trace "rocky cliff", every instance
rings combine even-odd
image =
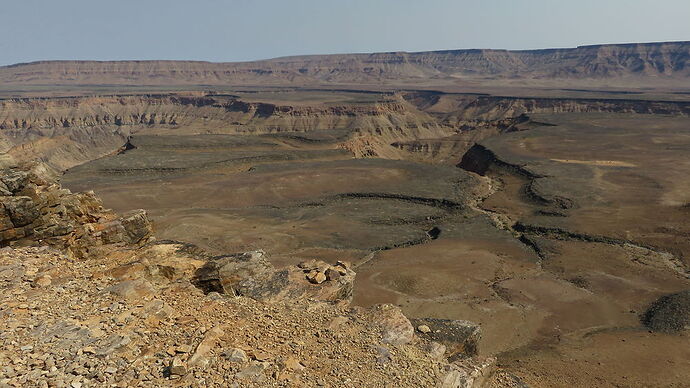
[[[385,138],[388,143],[412,137],[437,137],[451,135],[452,129],[440,127],[428,114],[419,111],[402,99],[396,97],[365,104],[315,105],[282,105],[258,102],[246,102],[233,97],[217,96],[186,96],[168,95],[85,97],[42,99],[11,99],[0,101],[0,151],[20,161],[39,159],[61,170],[107,155],[119,149],[131,134],[157,130],[162,134],[269,134],[283,132],[306,132],[320,130],[343,130],[349,133],[373,134]]]
[[[405,52],[304,56],[280,58],[262,61],[234,63],[217,63],[186,61],[119,61],[107,62],[85,61],[46,61],[0,67],[0,82],[7,84],[23,84],[98,85],[107,84],[130,85],[191,85],[313,84],[334,83],[379,83],[393,81],[469,78],[536,79],[563,79],[641,77],[659,81],[664,78],[686,79],[690,74],[690,42],[669,42],[663,43],[629,44],[586,46],[574,48],[518,51],[498,50],[455,50],[409,53]]]
[[[681,101],[657,101],[625,99],[511,97],[417,91],[383,95],[379,100],[365,103],[312,104],[248,102],[234,96],[169,94],[151,95],[54,98],[29,98],[0,100],[0,151],[5,153],[4,157],[19,161],[41,160],[58,170],[64,170],[88,161],[112,154],[128,144],[128,138],[135,134],[178,135],[211,134],[260,135],[292,133],[340,131],[337,139],[323,144],[311,139],[310,145],[317,148],[338,148],[346,150],[356,157],[375,157],[455,164],[463,153],[476,141],[493,134],[515,129],[516,119],[519,123],[524,114],[570,112],[608,112],[617,113],[690,115],[690,103]]]

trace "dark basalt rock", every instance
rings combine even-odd
[[[430,332],[426,333],[416,333],[422,337],[441,343],[446,346],[448,355],[450,360],[455,359],[476,356],[478,353],[479,341],[481,338],[481,330],[479,325],[468,321],[428,318],[418,319],[410,319],[413,326],[418,327],[421,325],[429,326]]]
[[[681,331],[690,329],[690,290],[686,290],[678,293],[664,296],[655,301],[645,313],[642,317],[642,323],[653,331],[668,333],[676,333]]]

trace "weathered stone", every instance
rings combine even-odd
[[[377,356],[376,362],[380,364],[386,364],[391,362],[392,360],[392,356],[389,348],[379,346],[376,348]]]
[[[241,379],[251,379],[255,381],[260,381],[262,377],[266,377],[262,375],[264,371],[268,366],[268,364],[263,362],[257,362],[255,361],[245,368],[240,371],[236,376]]]
[[[169,371],[171,375],[182,376],[186,374],[187,374],[187,369],[185,364],[183,360],[178,356],[176,356],[172,358],[172,359],[169,366]]]
[[[229,350],[222,353],[223,357],[229,361],[233,362],[242,363],[243,363],[249,360],[246,354],[242,349],[237,348],[233,348]]]
[[[129,301],[143,299],[143,298],[154,294],[155,290],[149,282],[143,279],[137,279],[135,280],[130,280],[124,281],[108,288],[107,291],[122,297]]]
[[[122,215],[119,219],[120,222],[124,228],[125,234],[123,241],[129,244],[137,244],[143,240],[147,239],[151,234],[153,230],[151,226],[151,222],[143,209],[139,209],[137,210],[133,210]]]
[[[22,196],[17,197],[11,197],[3,201],[4,206],[7,211],[12,222],[15,227],[24,226],[31,223],[39,217],[40,213],[38,206],[30,197]]]
[[[197,347],[193,355],[188,360],[188,364],[193,367],[198,366],[204,367],[210,362],[209,358],[212,350],[217,344],[221,336],[225,335],[223,326],[217,326],[205,332],[204,337]]]
[[[330,268],[326,270],[325,275],[327,280],[329,281],[333,281],[338,279],[345,274],[341,273],[338,269]]]
[[[444,358],[446,350],[446,346],[434,341],[425,344],[424,349],[429,355],[432,359],[441,361]]]
[[[323,283],[327,279],[325,274],[324,273],[317,270],[314,270],[309,273],[306,277],[310,282],[315,284],[319,284]]]
[[[304,261],[299,263],[298,266],[300,268],[307,272],[317,268],[318,267],[317,260],[312,259],[310,260]]]
[[[259,361],[265,361],[269,359],[270,357],[269,353],[259,350],[253,350],[251,353],[251,357],[256,360]]]
[[[460,362],[455,362],[447,366],[445,373],[437,386],[440,388],[480,388],[484,386],[486,381],[490,378],[495,369],[496,358],[475,359],[467,359]]]
[[[418,326],[426,326],[431,330],[425,334],[425,338],[442,343],[446,346],[448,355],[452,359],[474,356],[478,354],[478,348],[481,337],[481,330],[479,325],[468,321],[427,318],[423,319],[412,319],[411,321]]]
[[[349,300],[352,296],[352,290],[355,273],[351,271],[331,282],[325,282],[325,276],[322,272],[314,279],[321,282],[318,287],[313,287],[314,283],[308,280],[303,271],[299,266],[276,270],[267,259],[262,251],[255,251],[246,253],[226,256],[209,262],[197,271],[195,281],[196,285],[208,292],[218,292],[251,297],[258,300],[267,301],[281,301],[298,302],[304,299],[313,299],[329,301]],[[307,264],[302,263],[302,267],[310,267],[323,268],[328,269],[328,264],[320,261],[311,261]]]
[[[38,277],[32,282],[35,286],[41,287],[45,287],[49,286],[52,282],[52,278],[51,276],[46,274]]]
[[[128,335],[113,334],[108,337],[101,343],[101,348],[97,349],[96,354],[101,356],[108,355],[129,345],[132,341]]]
[[[398,346],[406,344],[412,341],[414,337],[414,329],[410,321],[406,318],[398,307],[392,305],[384,304],[375,306],[370,309],[369,314],[374,324],[380,326],[382,337],[382,342],[393,345]]]
[[[431,332],[431,329],[426,325],[419,325],[417,328],[418,331],[425,334]]]
[[[11,193],[15,193],[23,189],[28,182],[29,175],[27,172],[15,170],[14,171],[10,170],[5,173],[0,179],[4,185]]]
[[[293,371],[301,371],[305,369],[305,366],[297,359],[293,357],[289,357],[289,358],[285,360],[283,365],[284,369],[290,370]]]
[[[102,252],[101,245],[114,243],[135,244],[148,240],[151,233],[151,227],[145,212],[136,210],[118,218],[110,211],[103,209],[102,204],[93,192],[72,194],[69,190],[61,189],[57,182],[57,174],[42,164],[36,163],[32,165],[3,171],[0,175],[0,194],[4,194],[0,200],[0,241],[11,243],[20,239],[24,245],[40,242],[61,248],[69,248],[78,258]]]
[[[275,271],[271,263],[267,260],[263,251],[255,251],[234,255],[228,255],[212,261],[198,271],[196,275],[196,281],[200,286],[208,291],[214,291],[234,295],[243,295],[252,286],[245,283],[246,281],[251,280],[259,281],[266,280],[272,277]]]

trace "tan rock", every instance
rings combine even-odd
[[[187,369],[184,362],[183,361],[179,356],[174,356],[170,364],[169,369],[171,375],[183,376],[187,373]]]
[[[414,329],[412,325],[399,308],[395,306],[387,304],[372,306],[369,312],[371,318],[374,324],[381,328],[382,342],[389,344],[398,346],[406,344],[412,341],[414,337]]]
[[[128,280],[110,287],[107,290],[112,293],[122,297],[130,301],[142,299],[155,293],[155,290],[149,282],[143,279],[138,279],[134,280]]]
[[[244,350],[237,348],[233,348],[229,350],[222,353],[223,357],[225,357],[228,361],[240,363],[243,363],[249,360]]]
[[[251,352],[251,354],[252,358],[258,361],[265,361],[269,359],[270,355],[266,352],[259,350],[255,350]]]
[[[52,282],[52,277],[49,275],[42,275],[44,276],[40,276],[35,279],[34,278],[33,284],[38,287],[45,287],[49,286]]]
[[[418,331],[422,333],[430,333],[431,331],[431,329],[426,325],[419,325],[417,328]]]
[[[204,337],[196,349],[193,355],[189,358],[188,362],[189,366],[205,366],[210,362],[209,357],[213,348],[218,342],[221,336],[224,335],[224,330],[223,326],[217,326],[205,332]]]
[[[307,278],[311,283],[316,284],[320,284],[326,281],[327,279],[326,275],[322,272],[321,272],[314,270],[307,274]]]
[[[441,360],[444,358],[446,350],[446,346],[437,342],[433,341],[425,345],[424,349],[431,358],[435,360]]]
[[[297,359],[293,357],[289,357],[284,363],[284,369],[290,370],[293,371],[301,371],[305,369],[305,366]]]

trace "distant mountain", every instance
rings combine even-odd
[[[0,67],[0,84],[14,84],[96,85],[101,84],[130,85],[262,85],[358,83],[366,84],[389,83],[393,81],[410,81],[472,79],[524,79],[539,80],[562,79],[604,79],[615,78],[690,79],[690,42],[654,43],[585,46],[574,48],[514,51],[502,50],[453,50],[410,53],[404,52],[302,56],[286,57],[252,62],[216,63],[196,61],[42,61]]]

